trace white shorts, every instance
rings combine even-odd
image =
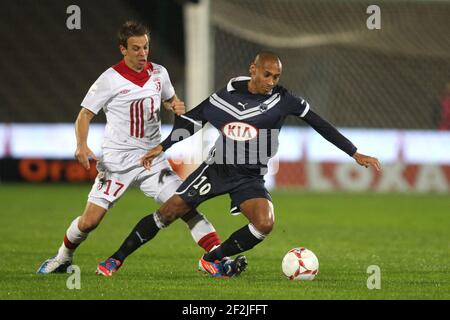
[[[88,197],[88,201],[106,209],[110,209],[120,198],[131,185],[138,186],[145,195],[153,198],[159,203],[164,203],[173,195],[182,182],[176,173],[172,170],[168,161],[164,160],[151,167],[150,171],[141,166],[137,166],[121,172],[108,172],[106,176],[102,178],[103,174],[99,171]]]

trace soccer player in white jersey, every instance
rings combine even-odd
[[[178,115],[185,113],[185,105],[176,95],[167,71],[163,66],[147,61],[149,50],[149,30],[140,23],[128,21],[120,29],[118,35],[121,53],[123,57],[122,61],[106,70],[91,87],[81,104],[82,108],[75,123],[77,143],[75,156],[85,169],[90,169],[89,156],[97,161],[98,174],[89,194],[87,204],[83,214],[72,222],[66,232],[62,243],[56,256],[48,259],[36,271],[43,274],[65,272],[72,262],[74,251],[98,225],[106,213],[118,200],[131,185],[137,185],[146,196],[154,198],[159,204],[168,200],[183,181],[173,172],[166,158],[162,156],[155,160],[150,171],[141,166],[140,160],[148,150],[158,145],[161,141],[160,124],[160,104]],[[204,216],[193,210],[185,221],[188,225],[194,239],[206,252],[220,244],[220,240],[214,228]],[[102,157],[98,160],[87,144],[89,125],[93,117],[103,108],[107,119],[102,147]],[[121,261],[110,260],[108,268],[97,267],[97,272],[109,276],[121,266]],[[135,235],[143,244],[150,239],[142,239],[138,230]]]

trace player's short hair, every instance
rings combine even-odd
[[[279,55],[271,51],[267,50],[260,50],[256,55],[253,62],[256,62],[257,59],[268,59],[279,60],[281,63],[281,59]]]
[[[147,35],[150,41],[150,31],[148,27],[141,23],[136,21],[126,21],[121,27],[118,32],[117,34],[119,45],[121,45],[127,48],[127,41],[130,37],[137,36],[142,36]]]

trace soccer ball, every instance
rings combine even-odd
[[[318,273],[319,269],[319,262],[317,256],[310,250],[306,248],[302,247],[298,247],[291,250],[285,255],[282,261],[282,270],[285,276],[290,280],[313,280]]]

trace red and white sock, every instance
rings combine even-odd
[[[196,243],[201,247],[207,252],[211,251],[213,249],[221,244],[221,241],[214,227],[202,214],[198,214],[190,220],[187,223],[191,232],[191,234]]]
[[[65,235],[64,240],[58,251],[57,258],[58,260],[63,261],[71,260],[73,256],[74,251],[79,245],[79,244],[87,238],[88,234],[79,230],[78,224],[80,217],[77,217],[71,224],[67,230]]]

